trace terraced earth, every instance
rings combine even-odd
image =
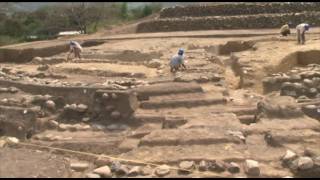
[[[82,60],[66,61],[66,42],[59,40],[45,43],[42,47],[41,42],[4,47],[0,47],[0,163],[0,177],[189,177],[319,177],[320,171],[319,72],[318,28],[308,31],[306,45],[300,46],[295,43],[295,33],[286,38],[278,37],[277,30],[269,30],[262,35],[251,30],[214,31],[184,32],[153,34],[136,34],[100,37],[96,39],[82,39],[81,43],[85,43]],[[175,54],[180,47],[186,48],[186,61],[187,70],[171,73],[168,65],[170,57]]]

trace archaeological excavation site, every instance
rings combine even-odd
[[[157,17],[135,24],[135,33],[101,34],[0,46],[0,177],[63,178],[109,178],[113,177],[170,178],[186,177],[199,178],[249,178],[253,177],[280,178],[320,177],[320,27],[320,6],[313,3],[238,3],[230,4],[179,6],[162,9]],[[186,70],[170,72],[170,58],[178,52],[179,48],[184,48]],[[70,40],[75,40],[83,46],[82,59],[67,60]],[[308,22],[312,28],[306,33],[306,44],[297,45],[295,25]],[[290,21],[294,25],[289,36],[281,37],[279,33],[280,26]]]

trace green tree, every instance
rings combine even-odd
[[[121,9],[121,15],[122,19],[127,19],[128,17],[128,7],[126,2],[124,2],[123,4],[122,2]]]
[[[152,14],[152,10],[151,6],[147,5],[145,5],[143,9],[142,16],[143,17],[150,16],[148,15]]]

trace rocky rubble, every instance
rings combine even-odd
[[[142,80],[130,79],[128,80],[123,80],[119,81],[115,80],[108,80],[104,83],[102,85],[106,87],[108,87],[108,89],[115,90],[125,90],[135,88],[140,86],[144,86],[148,85],[148,82]]]
[[[298,155],[294,152],[290,150],[287,150],[285,154],[283,155],[281,159],[282,163],[283,166],[289,168],[293,173],[297,175],[300,175],[305,174],[303,175],[312,174],[310,175],[320,174],[319,162],[320,156],[315,155],[312,157],[306,156],[304,155],[300,156]]]
[[[274,74],[268,77],[263,80],[263,84],[265,93],[275,91],[280,91],[280,96],[290,96],[296,99],[296,102],[301,103],[307,102],[311,102],[312,100],[316,100],[320,98],[320,76],[319,69],[320,71],[320,66],[315,64],[310,64],[305,67],[298,67],[294,68],[285,74]],[[320,119],[319,106],[310,104],[302,107],[302,111],[307,115],[313,118]]]
[[[310,64],[305,67],[297,67],[293,69],[286,73],[271,74],[270,76],[265,78],[263,81],[264,92],[267,93],[272,91],[276,91],[280,90],[281,95],[291,96],[297,98],[304,96],[311,98],[317,98],[318,94],[320,82],[320,76],[319,69],[320,71],[320,66],[316,64]]]

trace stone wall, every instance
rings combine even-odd
[[[181,31],[203,30],[226,29],[249,29],[272,28],[280,28],[285,22],[291,21],[294,26],[301,23],[306,22],[314,26],[320,26],[320,12],[301,12],[303,13],[289,14],[263,14],[244,16],[236,16],[214,17],[196,17],[198,18],[191,17],[167,19],[159,19],[153,20],[148,22],[140,23],[137,28],[137,32],[141,33],[144,32],[158,32]]]
[[[246,3],[226,4],[208,5],[194,6],[180,7],[180,6],[168,8],[163,9],[160,13],[160,18],[174,18],[187,16],[190,17],[217,16],[221,16],[244,15],[256,14],[277,13],[290,13],[306,11],[320,11],[320,7],[318,3],[312,2],[314,3],[306,3],[292,2],[290,3]]]
[[[13,136],[17,137],[21,139],[25,139],[28,133],[34,130],[34,126],[36,118],[36,111],[26,108],[14,107],[0,106],[0,135]]]
[[[68,52],[69,48],[68,44],[64,43],[63,44],[55,45],[49,47],[39,48],[27,48],[29,47],[23,48],[5,48],[0,48],[0,62],[7,62],[22,63],[31,61],[33,58],[38,56],[41,57],[47,57],[55,55],[64,52]]]
[[[101,88],[91,87],[68,87],[54,86],[44,85],[30,84],[5,80],[0,80],[0,84],[7,87],[14,86],[25,92],[37,95],[39,94],[44,95],[48,94],[55,97],[59,97],[63,98],[64,102],[68,104],[74,104],[72,103],[80,104],[84,104],[88,106],[88,112],[93,111],[93,110],[97,103],[96,99],[97,93],[101,96],[101,92],[114,94],[118,97],[110,103],[117,107],[122,114],[127,114],[131,115],[137,107],[137,97],[131,90],[125,91],[119,91],[109,90]]]
[[[47,43],[49,42],[43,41],[38,41],[26,44],[19,44],[7,46],[0,47],[0,62],[7,62],[22,63],[29,62],[35,57],[49,57],[61,53],[69,51],[69,45],[67,40],[65,41],[58,41],[54,42],[54,41]],[[106,42],[102,40],[85,40],[87,41],[80,40],[82,41],[77,41],[84,47],[90,47],[100,45]]]

